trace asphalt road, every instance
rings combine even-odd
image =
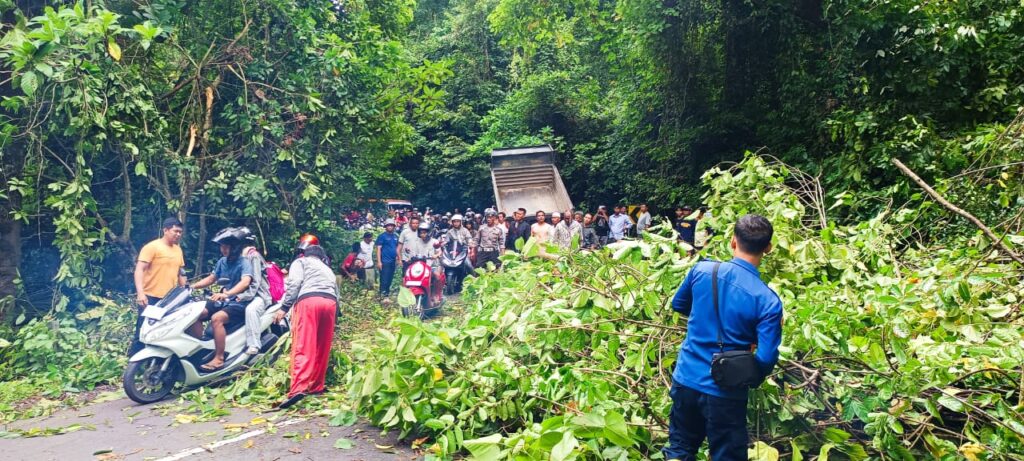
[[[89,428],[63,434],[28,438],[0,439],[0,459],[9,460],[103,461],[122,460],[170,461],[185,460],[365,460],[412,460],[421,458],[405,444],[399,444],[394,433],[382,438],[379,429],[361,422],[349,427],[329,427],[327,418],[311,415],[267,413],[256,414],[242,408],[231,408],[231,414],[211,422],[187,422],[187,417],[165,404],[140,406],[124,398],[57,412],[49,416],[14,422],[3,428],[9,431],[66,427],[78,424]],[[334,448],[336,441],[343,437],[351,441],[353,446],[347,449]]]

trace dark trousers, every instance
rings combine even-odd
[[[128,351],[128,356],[129,358],[146,347],[140,340],[139,336],[142,323],[144,318],[142,313],[146,306],[141,307],[137,306],[137,316],[133,338]],[[159,302],[163,298],[159,298],[147,295],[147,305],[153,305]]]
[[[709,439],[709,456],[715,461],[747,461],[748,435],[746,425],[746,398],[739,400],[721,398],[700,392],[674,382],[670,394],[674,403],[671,408],[669,430],[669,441],[663,452],[666,460],[696,461],[698,451],[705,438]]]
[[[389,296],[396,269],[396,263],[393,261],[389,263],[382,263],[382,267],[380,277],[380,294],[384,296]]]
[[[501,262],[499,258],[499,253],[498,249],[493,251],[479,251],[477,255],[476,268],[487,268],[487,263],[490,262],[494,265],[495,269],[499,269],[501,266]]]

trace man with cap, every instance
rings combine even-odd
[[[395,233],[395,229],[396,225],[394,220],[388,219],[385,223],[385,232],[379,235],[376,240],[376,266],[380,273],[380,293],[385,303],[389,302],[390,290],[395,274],[397,254],[398,237]]]
[[[681,206],[676,209],[676,218],[674,221],[674,228],[679,235],[678,239],[694,247],[697,220],[691,219],[692,207],[688,206]]]
[[[557,246],[561,249],[568,249],[571,242],[571,233],[567,224],[562,219],[561,212],[556,211],[551,214],[551,224],[553,227],[551,234],[551,243]]]

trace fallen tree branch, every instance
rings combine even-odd
[[[947,209],[965,218],[970,221],[977,227],[1004,253],[1019,264],[1024,265],[1024,257],[1017,254],[1010,248],[987,226],[976,217],[970,213],[958,207],[947,200],[943,197],[898,159],[894,158],[892,161],[894,165],[909,177],[923,189],[937,202]]]

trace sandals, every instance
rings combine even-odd
[[[219,370],[223,368],[225,364],[223,361],[220,365],[216,366],[212,366],[208,363],[200,366],[200,369],[208,373],[214,372]]]
[[[286,409],[294,405],[303,399],[307,394],[300,392],[290,397],[276,405],[276,408],[281,409]]]

